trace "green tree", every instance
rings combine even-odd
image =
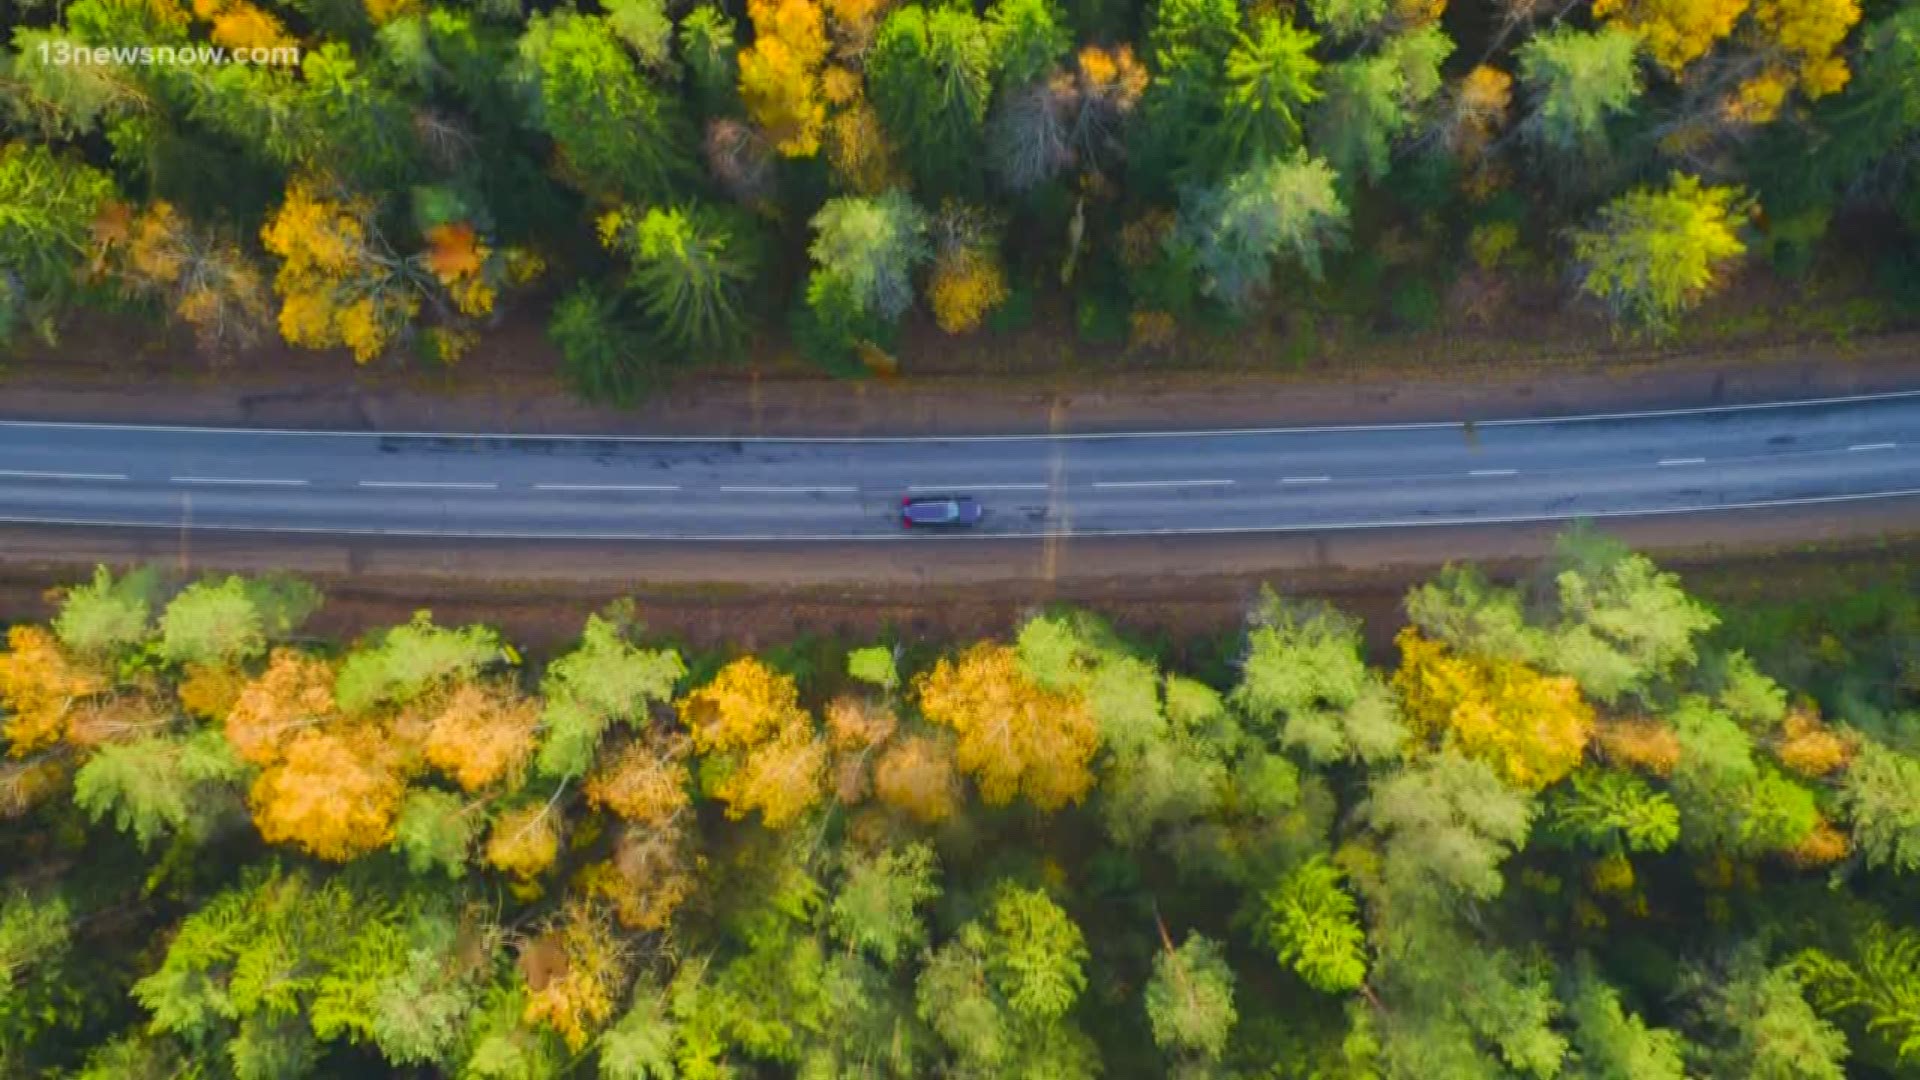
[[[350,715],[363,713],[383,705],[403,705],[435,687],[472,679],[483,667],[503,657],[502,643],[496,631],[477,624],[458,629],[439,627],[432,622],[430,611],[417,611],[408,623],[375,634],[368,642],[351,652],[341,664],[335,687],[335,698],[342,711]]]
[[[151,634],[152,602],[158,589],[158,575],[151,569],[137,570],[116,578],[106,566],[97,566],[90,582],[67,589],[52,626],[62,645],[80,656],[98,660],[113,660],[143,645]]]
[[[838,303],[848,303],[856,314],[891,323],[905,313],[913,298],[911,273],[930,256],[926,215],[903,193],[896,190],[875,198],[843,197],[829,200],[811,220],[815,238],[809,249],[816,267],[809,280],[807,302],[817,310]]]
[[[1565,982],[1563,994],[1576,1057],[1569,1072],[1563,1073],[1570,1080],[1686,1080],[1685,1042],[1677,1032],[1648,1026],[1641,1017],[1624,1008],[1619,993],[1600,976],[1589,957],[1579,957]]]
[[[1383,842],[1383,884],[1394,895],[1418,901],[1449,901],[1456,898],[1493,899],[1505,886],[1499,865],[1525,842],[1535,808],[1523,794],[1504,785],[1488,765],[1447,750],[1421,759],[1408,767],[1374,782],[1359,814]]]
[[[1226,58],[1224,111],[1214,146],[1206,148],[1218,156],[1212,167],[1229,172],[1256,167],[1269,160],[1283,160],[1300,145],[1303,113],[1321,95],[1315,84],[1321,67],[1312,54],[1318,36],[1270,15],[1255,18],[1251,34],[1242,32]]]
[[[1303,751],[1315,764],[1341,761],[1382,762],[1398,753],[1407,736],[1392,696],[1383,680],[1364,664],[1360,624],[1330,607],[1287,603],[1269,589],[1263,592],[1249,617],[1250,626],[1239,682],[1230,695],[1232,702],[1260,726],[1278,729],[1282,744]]]
[[[866,62],[871,98],[886,128],[897,142],[918,190],[929,195],[969,196],[979,192],[984,128],[996,59],[987,25],[968,8],[942,7],[930,11],[916,3],[894,9],[879,29]]]
[[[690,149],[692,134],[677,99],[652,86],[637,68],[607,20],[565,11],[552,16],[536,17],[520,47],[536,97],[538,122],[555,141],[571,180],[593,198],[644,203],[669,198],[682,191],[696,173]]]
[[[288,637],[320,604],[319,592],[308,583],[292,578],[248,579],[230,575],[224,578],[209,578],[192,584],[170,600],[160,620],[159,652],[173,663],[229,665],[255,659],[264,653],[269,641]]]
[[[603,733],[616,722],[644,728],[652,705],[669,701],[676,683],[686,675],[686,667],[676,650],[643,650],[625,639],[630,610],[616,607],[606,618],[596,614],[588,618],[578,647],[553,662],[542,676],[541,689],[546,704],[542,716],[543,736],[536,763],[541,774],[555,778],[581,775],[590,767]]]
[[[1237,1016],[1234,1001],[1235,978],[1219,943],[1195,932],[1177,948],[1164,938],[1164,947],[1155,955],[1153,973],[1145,989],[1145,1007],[1156,1044],[1173,1057],[1218,1060],[1225,1050]]]
[[[1861,750],[1844,777],[1841,798],[1851,822],[1853,840],[1869,866],[1886,866],[1906,873],[1920,867],[1920,761],[1869,740]]]
[[[738,52],[735,21],[718,4],[702,3],[689,10],[681,19],[678,29],[679,48],[695,98],[705,113],[712,116],[726,112],[738,101]]]
[[[1324,84],[1324,97],[1313,117],[1313,145],[1341,175],[1377,183],[1387,175],[1393,143],[1412,127],[1419,112],[1438,92],[1441,85],[1440,66],[1452,52],[1455,45],[1437,25],[1429,25],[1388,38],[1376,54],[1343,61],[1328,68]]]
[[[1069,28],[1054,0],[993,0],[986,12],[986,24],[991,50],[997,58],[997,72],[1002,93],[1024,87],[1049,76],[1070,50],[1073,43]]]
[[[44,145],[21,142],[0,143],[0,342],[5,342],[19,329],[28,328],[50,343],[54,340],[57,320],[75,293],[88,248],[90,228],[103,203],[115,194],[112,179],[73,156],[58,155]]]
[[[1596,769],[1584,769],[1573,773],[1565,786],[1554,789],[1547,816],[1548,829],[1555,835],[1603,853],[1666,851],[1680,836],[1680,812],[1670,797],[1630,774]]]
[[[1804,950],[1792,963],[1813,1002],[1825,1013],[1846,1016],[1866,1032],[1869,1041],[1891,1051],[1892,1059],[1902,1068],[1920,1059],[1920,932],[1908,927],[1894,927],[1876,919],[1848,944],[1848,958],[1817,948]]]
[[[1368,966],[1365,932],[1359,921],[1356,901],[1342,886],[1344,874],[1325,856],[1316,856],[1293,869],[1263,897],[1262,933],[1275,950],[1280,962],[1293,969],[1310,986],[1325,993],[1346,993],[1359,989],[1366,980]]]
[[[638,318],[627,313],[621,300],[584,283],[556,302],[546,333],[560,353],[562,373],[577,394],[586,400],[621,405],[632,405],[651,387],[660,367],[652,344],[638,325]]]
[[[1658,334],[1670,332],[1679,316],[1699,303],[1720,286],[1725,268],[1746,252],[1738,233],[1739,220],[1746,215],[1745,198],[1736,187],[1703,186],[1696,177],[1675,173],[1665,190],[1639,187],[1603,207],[1594,228],[1577,231],[1573,237],[1574,256],[1582,266],[1582,290],[1606,305],[1617,320],[1636,331]]]
[[[1769,966],[1760,948],[1750,945],[1738,949],[1723,966],[1694,968],[1685,973],[1680,986],[1689,993],[1701,1027],[1702,1062],[1709,1077],[1741,1077],[1753,1080],[1844,1080],[1848,1046],[1843,1032],[1819,1016],[1807,1000],[1800,974],[1791,963]]]
[[[143,848],[164,837],[178,836],[190,842],[205,841],[219,824],[238,819],[243,811],[238,786],[248,770],[219,731],[207,729],[181,736],[164,735],[104,744],[75,772],[73,803],[97,821],[110,816],[118,829],[132,834]]]
[[[1637,66],[1638,36],[1614,26],[1591,32],[1562,25],[1532,35],[1517,51],[1521,83],[1534,101],[1523,128],[1535,144],[1553,154],[1585,156],[1603,152],[1606,145],[1606,125],[1611,119],[1629,112],[1642,88]]]
[[[750,290],[757,279],[761,258],[757,234],[750,219],[734,210],[696,205],[677,209],[650,208],[643,213],[630,208],[608,213],[600,222],[601,239],[608,248],[626,255],[632,264],[627,283],[640,298],[642,306],[667,344],[693,353],[736,351],[754,327]]]
[[[1317,278],[1323,253],[1343,243],[1348,211],[1336,191],[1335,175],[1326,163],[1299,151],[1290,159],[1269,159],[1231,177],[1219,188],[1193,190],[1183,201],[1179,229],[1182,240],[1197,251],[1204,293],[1235,310],[1248,310],[1268,287],[1275,259],[1285,257]]]
[[[840,889],[828,909],[830,926],[835,936],[851,947],[866,950],[882,964],[890,968],[923,943],[927,932],[917,909],[939,896],[938,867],[932,848],[921,842],[868,857],[850,858]]]

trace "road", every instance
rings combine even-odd
[[[0,522],[356,535],[670,541],[919,541],[933,537],[899,529],[894,512],[903,493],[968,493],[988,508],[981,527],[948,538],[1251,533],[1536,522],[1830,504],[1837,515],[1856,503],[1920,497],[1920,391],[1812,401],[1577,417],[1221,431],[959,438],[675,439],[285,431],[0,421]]]

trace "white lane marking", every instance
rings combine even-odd
[[[933,485],[909,484],[906,490],[923,492],[944,491],[965,492],[988,491],[1048,491],[1048,485],[1043,483],[966,484]]]
[[[129,479],[125,474],[56,472],[23,470],[0,470],[0,477],[12,478],[89,481],[125,481]]]
[[[1323,476],[1313,477],[1284,477],[1280,479],[1280,484],[1318,484],[1330,482],[1331,477]]]
[[[371,439],[389,438],[468,439],[530,441],[601,441],[631,443],[694,443],[813,444],[1096,441],[1106,440],[1458,429],[1470,422],[1476,427],[1544,425],[1648,419],[1859,404],[1920,398],[1919,389],[1807,399],[1653,410],[1494,419],[1284,427],[1257,427],[1220,429],[994,435],[913,436],[629,436],[617,435],[401,431],[393,432],[268,428],[203,427],[155,424],[118,425],[94,422],[0,420],[0,428],[68,429],[175,433],[312,436]]]
[[[1705,463],[1705,457],[1688,457],[1684,458],[1668,458],[1659,460],[1658,465],[1664,467],[1696,465]]]
[[[680,485],[642,485],[596,484],[540,483],[533,485],[534,490],[576,492],[676,492],[681,490]]]
[[[1469,475],[1475,477],[1507,477],[1517,475],[1516,469],[1506,468],[1508,469],[1486,469],[1470,470]]]
[[[282,478],[207,477],[193,476],[174,476],[169,478],[170,482],[178,484],[224,485],[306,486],[310,481],[304,479]]]
[[[858,489],[853,486],[754,486],[750,485],[736,486],[723,486],[719,490],[726,493],[772,494],[850,493],[854,492]]]
[[[495,490],[498,485],[492,482],[452,482],[430,481],[384,481],[360,480],[358,486],[368,488],[399,489],[440,489],[463,490]]]
[[[901,533],[771,535],[602,533],[538,533],[477,530],[433,530],[287,526],[269,527],[197,523],[191,527],[203,531],[499,540],[613,542],[712,543],[856,542],[1025,541],[1065,538],[1118,538],[1190,535],[1230,535],[1375,530],[1402,528],[1461,527],[1662,516],[1837,504],[1920,497],[1920,487],[1873,492],[1661,508],[1555,512],[1475,518],[1440,518],[1245,526],[1215,526],[1191,528],[1094,530],[1052,530],[1021,533]],[[179,530],[180,523],[0,516],[0,523],[10,524]]]
[[[1859,444],[1851,445],[1846,449],[1850,452],[1860,452],[1881,451],[1895,449],[1897,444],[1891,442],[1881,442],[1883,443]]]
[[[1177,479],[1171,480],[1111,481],[1094,482],[1092,486],[1097,489],[1119,489],[1176,487],[1233,486],[1236,482],[1230,479]]]

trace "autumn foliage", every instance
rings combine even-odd
[[[929,720],[951,729],[957,735],[956,754],[958,766],[974,779],[985,802],[1001,806],[1020,796],[1042,810],[1054,810],[1083,799],[1094,778],[1088,766],[1099,743],[1098,726],[1081,695],[1042,688],[1024,673],[1015,649],[985,642],[969,649],[956,659],[944,659],[916,682],[921,709]]]
[[[1563,778],[1580,763],[1595,725],[1594,713],[1571,678],[1543,675],[1516,661],[1479,659],[1451,653],[1445,646],[1408,627],[1395,638],[1403,660],[1392,684],[1402,699],[1404,715],[1417,732],[1442,739],[1468,755],[1488,762],[1506,781],[1530,790],[1539,790]]]

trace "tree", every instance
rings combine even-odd
[[[808,304],[817,311],[839,302],[847,303],[855,314],[889,324],[902,316],[912,302],[911,272],[931,254],[925,236],[928,224],[925,215],[906,195],[896,190],[873,199],[844,197],[829,200],[811,220],[815,238],[808,250],[817,266],[808,280]]]
[[[407,792],[395,821],[393,845],[405,858],[409,871],[415,874],[427,874],[437,869],[454,879],[464,876],[471,852],[484,822],[476,812],[477,808],[455,793],[429,788],[415,788]]]
[[[1892,1051],[1892,1058],[1903,1066],[1920,1056],[1920,983],[1915,973],[1920,970],[1920,933],[1908,927],[1896,927],[1875,919],[1849,945],[1850,957],[1844,958],[1817,948],[1805,950],[1791,961],[1793,968],[1815,1005],[1824,1013],[1845,1015],[1857,1022],[1873,1042]]]
[[[1574,255],[1583,266],[1582,291],[1606,304],[1617,319],[1637,330],[1658,334],[1670,331],[1678,317],[1718,288],[1725,267],[1746,252],[1737,234],[1737,221],[1748,211],[1742,194],[1733,187],[1703,187],[1697,178],[1676,173],[1665,190],[1639,187],[1603,207],[1596,227],[1573,234]]]
[[[850,677],[889,692],[899,687],[900,679],[894,650],[882,645],[851,649],[847,656],[847,672]]]
[[[1323,253],[1341,244],[1348,214],[1335,189],[1335,175],[1326,163],[1298,151],[1292,159],[1269,159],[1229,178],[1222,187],[1192,191],[1183,201],[1179,236],[1197,252],[1204,294],[1244,312],[1266,291],[1276,257],[1286,256],[1311,275],[1318,276]]]
[[[159,838],[178,836],[194,842],[205,840],[230,812],[240,809],[235,790],[246,769],[218,731],[205,730],[182,736],[163,735],[102,745],[74,774],[73,803],[97,821],[110,816],[118,829],[132,834],[143,849]]]
[[[1384,682],[1363,663],[1360,624],[1329,607],[1286,603],[1270,590],[1264,591],[1252,612],[1240,680],[1232,692],[1232,702],[1258,724],[1279,728],[1281,744],[1302,750],[1312,762],[1321,763],[1349,760],[1371,763],[1387,760],[1398,753],[1408,733],[1398,720],[1398,709]]]
[[[644,729],[654,704],[666,702],[687,668],[676,650],[643,650],[624,638],[631,609],[615,608],[605,617],[594,615],[587,619],[579,647],[554,661],[542,676],[542,739],[537,760],[539,773],[552,779],[583,774],[590,766],[602,736],[615,722]]]
[[[1393,894],[1415,900],[1490,899],[1499,894],[1504,884],[1498,865],[1525,841],[1534,810],[1525,796],[1504,785],[1486,763],[1443,750],[1373,783],[1360,811],[1364,821],[1383,839],[1383,883]]]
[[[927,193],[963,196],[977,193],[985,121],[995,62],[988,26],[968,9],[942,7],[930,11],[913,2],[895,9],[881,26],[867,59],[871,97],[884,126],[899,146],[918,189]]]
[[[739,55],[739,93],[749,115],[785,157],[810,157],[817,153],[827,113],[820,80],[828,49],[822,10],[812,0],[749,0],[748,14],[755,31],[753,44]]]
[[[1309,986],[1326,993],[1348,993],[1364,985],[1368,968],[1365,931],[1359,922],[1355,900],[1342,886],[1344,874],[1325,856],[1315,856],[1289,871],[1283,879],[1263,896],[1264,911],[1259,929],[1282,963],[1293,969]]]
[[[151,633],[151,609],[158,582],[152,570],[136,571],[117,578],[104,566],[97,566],[89,584],[67,588],[52,626],[61,644],[78,656],[99,661],[114,661],[142,645]]]
[[[867,856],[849,857],[841,885],[828,910],[828,924],[834,936],[852,948],[864,950],[886,967],[893,967],[923,944],[927,933],[918,909],[939,896],[938,865],[932,848],[921,842]]]
[[[27,327],[51,344],[57,320],[73,296],[88,247],[91,224],[114,190],[112,179],[75,157],[57,155],[46,146],[21,142],[0,143],[0,212],[0,343],[10,339],[16,330]]]
[[[697,206],[675,209],[649,208],[643,213],[631,207],[602,215],[598,227],[603,246],[627,256],[633,265],[627,281],[667,343],[690,352],[737,350],[753,326],[749,292],[757,277],[761,255],[751,221],[725,209]]]
[[[923,824],[932,825],[951,818],[960,808],[962,795],[951,746],[940,740],[924,736],[911,736],[891,744],[876,761],[873,780],[875,796],[884,804],[905,813]]]
[[[503,656],[500,636],[492,629],[475,624],[457,630],[434,625],[429,611],[421,610],[406,624],[377,633],[365,644],[348,655],[340,667],[334,697],[342,711],[350,715],[366,714],[382,706],[403,706],[433,689],[472,679],[482,667]]]
[[[991,51],[997,58],[1000,93],[1004,94],[1026,88],[1049,77],[1063,58],[1071,51],[1073,40],[1063,14],[1052,0],[993,0],[985,15]]]
[[[1688,1076],[1685,1060],[1686,1043],[1676,1031],[1648,1026],[1640,1016],[1624,1009],[1619,993],[1600,976],[1590,958],[1582,955],[1574,966],[1562,992],[1577,1057],[1569,1080],[1684,1080]]]
[[[8,710],[0,729],[7,739],[9,757],[20,758],[55,745],[67,736],[72,713],[77,702],[108,690],[108,683],[101,675],[67,655],[53,634],[38,626],[17,625],[9,629],[7,636],[8,651],[0,656],[0,701]]]
[[[275,758],[254,781],[248,794],[256,825],[266,841],[292,843],[318,858],[342,863],[390,844],[406,788],[398,749],[381,730],[371,724],[353,725],[295,731]]]
[[[1867,742],[1845,775],[1840,795],[1851,822],[1853,840],[1870,866],[1889,866],[1904,873],[1920,866],[1920,762],[1875,742]]]
[[[1171,1056],[1190,1056],[1203,1060],[1218,1060],[1222,1055],[1237,1017],[1234,1001],[1234,976],[1218,943],[1198,933],[1190,934],[1177,949],[1163,935],[1163,948],[1155,955],[1153,973],[1145,989],[1145,1005],[1155,1042]]]
[[[690,693],[678,703],[681,718],[691,733],[695,747],[714,756],[720,778],[712,784],[713,793],[726,804],[728,816],[738,819],[757,809],[770,829],[790,824],[823,798],[828,748],[816,732],[813,717],[799,705],[797,688],[792,678],[775,671],[752,657],[743,657],[724,666],[710,683]]]
[[[1751,1077],[1755,1080],[1842,1080],[1849,1046],[1841,1030],[1818,1016],[1806,998],[1801,977],[1790,963],[1769,966],[1758,946],[1748,945],[1736,950],[1723,966],[1694,968],[1685,973],[1680,985],[1691,994],[1703,1030],[1704,1060],[1710,1075]]]
[[[636,318],[629,318],[621,300],[589,285],[580,285],[556,302],[546,333],[561,355],[561,372],[577,394],[587,400],[630,406],[650,388],[661,366]]]
[[[554,140],[571,180],[593,198],[644,203],[669,198],[681,191],[695,173],[690,149],[692,132],[676,98],[660,93],[636,68],[608,20],[567,11],[535,21],[520,46],[537,94],[536,119]]]
[[[1021,795],[1040,810],[1055,810],[1082,799],[1094,781],[1088,765],[1098,744],[1098,726],[1081,694],[1046,690],[1022,672],[1017,652],[1003,646],[983,642],[967,650],[956,660],[944,658],[915,682],[922,711],[930,721],[952,729],[958,737],[957,754],[959,767],[973,776],[986,802],[1000,806]]]
[[[159,624],[159,649],[169,661],[184,665],[230,666],[257,659],[272,641],[290,636],[320,604],[319,592],[306,582],[291,578],[243,578],[231,575],[224,578],[207,578],[188,586],[167,603]]]
[[[983,213],[950,203],[935,220],[934,232],[938,236],[928,292],[937,326],[948,333],[957,334],[977,329],[985,317],[1007,299],[1008,294],[990,219]]]
[[[631,977],[630,958],[603,913],[577,901],[566,906],[520,956],[520,970],[528,991],[522,1015],[527,1023],[543,1023],[557,1032],[573,1052],[579,1052],[596,1032],[608,1022]]]
[[[1405,628],[1396,638],[1403,662],[1392,683],[1401,698],[1406,719],[1417,733],[1439,737],[1468,756],[1488,762],[1505,781],[1526,790],[1539,790],[1565,777],[1581,761],[1595,723],[1593,713],[1570,678],[1543,676],[1521,664],[1504,660],[1483,661],[1451,654],[1444,645],[1423,637],[1416,628]]]
[[[736,42],[736,26],[733,18],[716,4],[702,3],[685,12],[677,29],[679,48],[695,98],[704,113],[711,115],[724,112],[738,101],[739,51]]]
[[[1750,0],[1596,0],[1592,14],[1610,27],[1617,27],[1639,37],[1653,59],[1674,76],[1731,33],[1736,22],[1750,6]]]
[[[1520,82],[1535,101],[1524,127],[1530,139],[1551,154],[1586,156],[1604,150],[1607,121],[1628,111],[1642,89],[1635,62],[1639,41],[1632,33],[1615,27],[1589,32],[1562,25],[1533,35],[1518,49]]]
[[[1680,836],[1680,813],[1670,797],[1630,774],[1592,769],[1573,772],[1566,787],[1557,789],[1549,807],[1548,824],[1552,833],[1605,853],[1666,851]]]
[[[96,264],[102,273],[110,273],[130,297],[159,304],[172,316],[192,327],[201,350],[212,353],[257,345],[270,323],[271,295],[256,261],[231,240],[194,225],[163,200],[150,203],[137,217],[121,204],[109,204],[95,223]]]
[[[1094,1075],[1090,1047],[1061,1021],[1085,988],[1086,946],[1077,925],[1042,892],[1005,885],[983,919],[969,922],[929,957],[917,978],[916,993],[918,1015],[969,1069],[1077,1079]]]
[[[1220,155],[1214,167],[1230,173],[1259,166],[1264,162],[1283,159],[1300,145],[1303,111],[1321,96],[1316,84],[1321,65],[1312,55],[1318,36],[1268,14],[1254,19],[1252,34],[1241,32],[1226,59],[1224,111],[1213,151]]]
[[[1392,143],[1413,126],[1416,115],[1441,88],[1440,66],[1453,50],[1454,44],[1438,26],[1429,25],[1388,39],[1376,55],[1359,57],[1330,66],[1327,72],[1324,95],[1313,121],[1313,143],[1341,176],[1360,177],[1376,184],[1387,174]]]
[[[457,685],[424,711],[430,718],[422,747],[426,761],[459,784],[462,789],[470,793],[497,784],[515,787],[535,751],[540,705],[508,684],[468,682]]]

